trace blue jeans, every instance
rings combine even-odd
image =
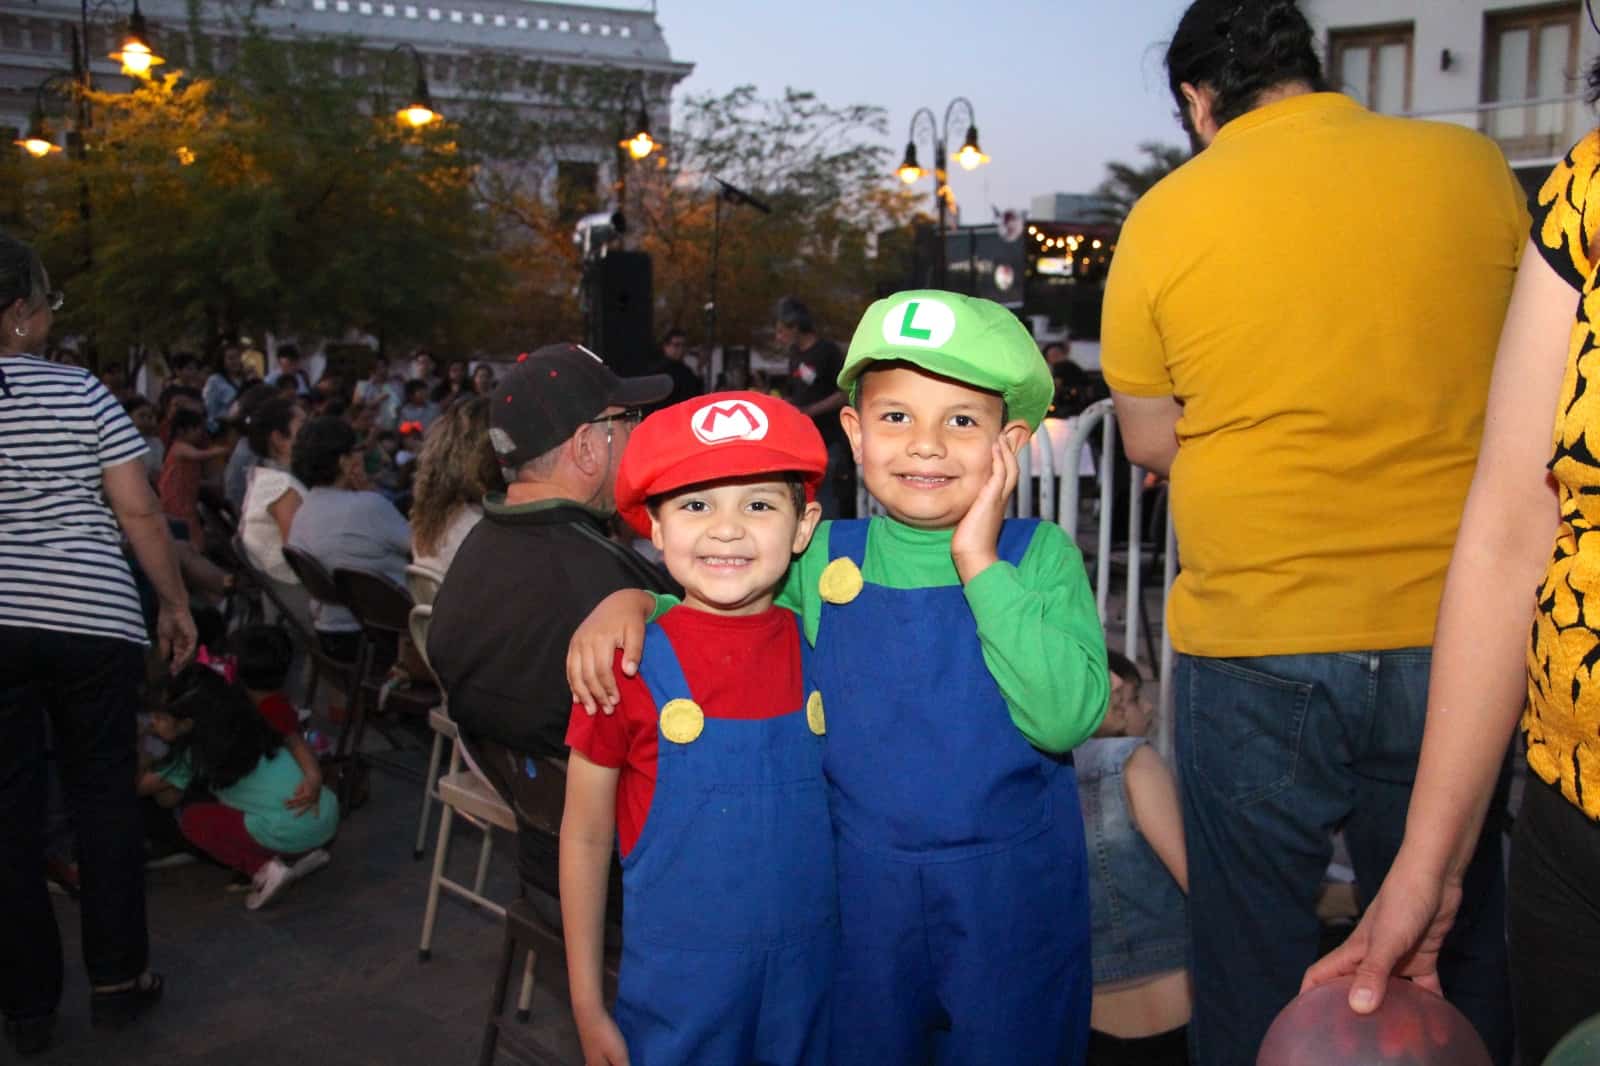
[[[1317,958],[1320,926],[1314,908],[1336,830],[1343,829],[1364,903],[1385,877],[1402,840],[1425,718],[1430,648],[1224,659],[1179,655],[1176,671],[1176,736],[1189,867],[1190,962],[1195,1002],[1189,1042],[1195,1066],[1250,1066],[1273,1018],[1297,993],[1304,970]],[[1505,777],[1466,877],[1462,907],[1441,954],[1439,969],[1446,996],[1477,1026],[1498,1065],[1511,1062],[1513,1042],[1505,930],[1506,897],[1501,849]]]

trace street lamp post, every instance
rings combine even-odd
[[[89,231],[91,214],[90,196],[86,177],[81,170],[87,148],[86,135],[90,120],[88,100],[89,83],[89,66],[87,60],[87,37],[83,37],[81,47],[78,28],[71,31],[71,71],[52,73],[36,86],[34,106],[27,132],[14,142],[34,158],[41,158],[62,150],[51,137],[45,116],[44,99],[48,92],[65,90],[72,98],[72,116],[66,140],[69,157],[79,165],[79,212],[82,223],[84,269],[92,267],[92,239]]]
[[[625,239],[626,225],[626,178],[629,161],[642,161],[654,151],[658,143],[650,133],[648,111],[641,81],[636,77],[628,81],[623,93],[618,133],[615,150],[615,173],[613,190],[616,202],[615,227],[619,237]],[[638,107],[632,122],[629,121],[629,110],[636,98]]]
[[[936,287],[944,288],[947,278],[947,258],[945,244],[947,208],[954,203],[948,180],[946,151],[953,120],[959,110],[965,111],[966,131],[962,146],[956,154],[956,159],[963,169],[970,171],[990,161],[978,145],[978,136],[972,104],[964,97],[956,97],[946,108],[941,129],[933,112],[926,107],[920,108],[913,114],[904,158],[896,173],[902,182],[910,186],[928,173],[918,164],[916,142],[923,133],[932,146],[938,225],[938,235],[935,264]]]
[[[390,55],[401,52],[409,53],[413,61],[415,77],[414,84],[408,103],[395,112],[396,120],[403,125],[418,129],[439,121],[443,118],[434,108],[425,73],[424,63],[421,55],[415,47],[407,43],[400,43],[391,48]]]

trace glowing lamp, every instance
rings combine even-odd
[[[120,62],[122,74],[143,79],[148,77],[152,68],[166,61],[151,48],[149,33],[143,16],[136,3],[128,21],[127,31],[120,49],[109,54],[109,58]]]
[[[964,169],[970,171],[990,161],[990,157],[982,152],[978,144],[978,135],[975,125],[969,126],[964,143],[956,155],[957,162]]]

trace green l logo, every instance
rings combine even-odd
[[[916,314],[920,305],[916,300],[907,304],[900,328],[900,336],[911,340],[927,341],[931,335],[931,330],[915,328],[914,323]]]

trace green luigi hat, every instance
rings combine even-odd
[[[1009,417],[1023,419],[1035,430],[1048,410],[1054,391],[1052,375],[1028,329],[1011,311],[992,301],[939,290],[911,290],[878,300],[867,309],[853,336],[837,385],[855,402],[858,377],[875,362],[904,361],[936,375],[1003,395]]]

